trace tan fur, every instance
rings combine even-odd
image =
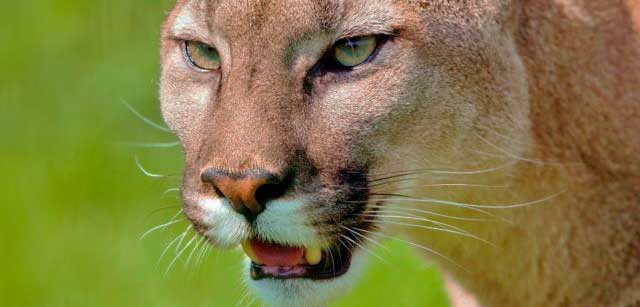
[[[493,221],[439,220],[463,228],[495,245],[446,233],[382,222],[378,225],[385,230],[406,233],[412,242],[435,249],[450,260],[427,253],[486,306],[637,306],[640,302],[640,17],[640,1],[537,0],[409,1],[390,0],[238,1],[181,0],[171,14],[163,30],[163,67],[161,91],[163,115],[184,145],[186,161],[183,195],[188,217],[201,228],[203,213],[196,200],[211,191],[198,180],[201,171],[213,166],[231,170],[264,169],[278,174],[294,168],[299,175],[295,191],[313,199],[334,200],[340,192],[318,188],[332,184],[341,169],[365,165],[371,178],[386,172],[427,169],[410,180],[392,182],[372,189],[373,193],[404,194],[424,201],[397,198],[386,202],[389,209],[397,204],[457,217],[488,219]],[[312,94],[304,94],[303,86],[307,71],[338,38],[371,33],[395,32],[398,36],[383,47],[377,59],[349,76],[326,75],[314,81]],[[218,48],[222,57],[222,73],[198,73],[185,64],[179,44],[180,40],[200,40]],[[484,213],[428,200],[441,200],[483,206]],[[372,196],[373,200],[390,197]]]

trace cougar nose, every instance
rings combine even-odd
[[[280,196],[286,192],[286,187],[278,176],[268,172],[260,170],[252,170],[244,172],[235,173],[231,173],[224,170],[213,168],[209,168],[201,174],[202,181],[211,185],[220,194],[230,201],[235,211],[245,216],[251,223],[264,209],[266,202]]]

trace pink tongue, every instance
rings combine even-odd
[[[292,267],[302,262],[303,254],[304,253],[303,249],[295,247],[289,247],[266,243],[258,240],[251,240],[251,246],[258,259],[265,265],[269,266]]]

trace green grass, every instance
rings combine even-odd
[[[167,275],[163,274],[173,256],[173,249],[158,263],[158,258],[166,244],[185,228],[186,224],[175,225],[142,241],[138,238],[147,229],[169,219],[178,209],[155,210],[164,207],[181,205],[175,194],[162,195],[165,190],[179,185],[182,157],[178,149],[148,149],[133,147],[131,143],[174,141],[172,136],[145,125],[123,106],[124,100],[156,121],[160,121],[157,98],[159,27],[173,1],[143,0],[110,0],[90,1],[68,0],[29,0],[4,2],[0,15],[3,21],[0,33],[0,130],[2,131],[0,193],[0,240],[1,245],[0,306],[234,306],[243,295],[244,288],[239,277],[241,255],[236,251],[214,251],[199,268],[179,262]],[[389,266],[374,260],[355,291],[340,302],[338,306],[447,306],[441,279],[436,269],[426,265],[406,246],[392,243],[391,253],[377,250],[390,262]],[[141,174],[134,162],[135,154],[150,171],[174,175],[166,179],[150,179]]]

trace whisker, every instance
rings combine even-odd
[[[510,186],[497,186],[477,184],[455,183],[441,183],[439,184],[435,184],[417,185],[396,189],[399,190],[404,190],[418,188],[441,187],[455,187],[488,188],[507,188]],[[417,182],[421,181],[419,177],[407,177],[409,178],[404,178],[377,183],[369,185],[367,188],[373,188],[388,185],[394,183],[404,182],[414,180]]]
[[[516,143],[522,145],[531,145],[517,138],[511,137],[503,134],[499,132],[494,128],[480,123],[475,123],[476,126],[481,129],[481,131],[487,132],[492,134],[512,143]]]
[[[355,235],[367,240],[380,247],[388,251],[389,251],[389,248],[383,245],[377,241],[373,239],[363,235],[354,230],[351,229],[351,228],[343,226],[344,225],[338,225],[342,228],[350,232]]]
[[[173,221],[163,224],[156,226],[150,229],[143,234],[139,239],[140,240],[142,240],[147,236],[153,232],[157,230],[162,229],[167,227],[181,222],[185,220],[184,219],[180,219],[180,220]]]
[[[194,234],[194,236],[188,242],[183,249],[181,249],[179,253],[175,256],[165,271],[164,275],[166,276],[175,263],[183,253],[193,242],[196,239],[198,235],[196,234]]]
[[[493,218],[493,221],[500,221],[508,224],[513,225],[513,221],[510,220],[504,217],[485,210],[472,207],[457,206],[453,206],[460,208],[474,212],[475,212],[486,215],[487,216]],[[398,204],[403,204],[407,202],[405,202],[395,203],[391,202],[387,202],[387,204],[394,206]],[[492,219],[484,219],[478,218],[475,220],[482,221],[492,221]],[[429,205],[429,203],[419,203],[416,205]],[[434,204],[437,205],[444,205],[442,204]],[[475,218],[469,218],[472,220]],[[458,219],[462,219],[464,218],[460,218]]]
[[[183,234],[178,243],[174,251],[174,254],[178,252],[189,229],[190,230],[192,226],[191,224],[190,224]]]
[[[163,194],[163,197],[170,193],[180,193],[181,191],[181,189],[179,188],[169,188],[171,189],[167,189]]]
[[[176,141],[177,142],[168,142],[150,143],[136,145],[139,147],[146,148],[172,148],[180,146],[181,143]]]
[[[402,199],[397,198],[389,199],[372,199],[378,201],[386,201],[403,200],[415,202],[426,203],[430,203],[448,205],[468,208],[485,209],[504,209],[517,208],[529,206],[541,203],[543,203],[560,195],[567,191],[562,191],[540,199],[519,204],[515,204],[495,205],[480,205],[451,201],[427,198],[415,198],[404,195],[396,194],[385,194],[387,195],[379,194],[385,196],[394,196],[399,197]]]
[[[374,202],[378,202],[382,201],[393,205],[400,203],[401,204],[414,202],[419,203],[431,204],[448,205],[463,208],[472,211],[481,213],[498,219],[507,223],[512,224],[512,222],[504,218],[491,213],[490,212],[461,203],[444,203],[429,201],[426,199],[415,199],[407,196],[397,195],[404,198],[389,198],[377,199],[373,198],[367,201],[344,201],[344,203],[359,204],[367,204],[372,201]]]
[[[407,195],[395,193],[387,193],[373,192],[368,195],[375,196],[381,196],[396,197],[406,199],[410,199],[414,198],[414,197]]]
[[[497,221],[492,219],[473,218],[469,218],[454,216],[443,214],[438,213],[426,210],[417,209],[413,208],[400,206],[392,204],[386,204],[382,205],[374,204],[369,204],[368,207],[378,208],[382,208],[384,209],[389,208],[396,209],[404,211],[422,213],[435,216],[446,218],[454,220],[467,221],[483,221],[481,222]]]
[[[189,255],[186,261],[185,266],[186,267],[188,267],[189,264],[191,259],[194,254],[195,251],[197,250],[204,240],[206,238],[202,237],[197,241]]]
[[[494,158],[499,158],[501,159],[510,158],[510,157],[503,155],[505,154],[491,153],[482,151],[474,149],[469,149],[469,151],[483,156]]]
[[[147,221],[150,217],[159,212],[171,209],[179,208],[183,206],[180,205],[174,205],[176,206],[171,206],[163,207],[155,209],[148,214],[143,220],[143,222]],[[180,211],[169,220],[175,220],[175,218],[179,216],[180,213],[182,213],[182,210],[178,210]]]
[[[410,180],[417,180],[420,178],[416,177],[409,177],[407,178],[397,179],[384,182],[380,182],[373,184],[369,184],[368,186],[364,187],[354,187],[350,186],[347,184],[338,185],[334,185],[326,184],[322,186],[325,188],[340,188],[354,190],[358,191],[359,190],[370,190],[371,188],[388,185],[393,183],[409,181]]]
[[[196,254],[196,255],[194,259],[194,266],[193,270],[196,271],[200,268],[200,264],[203,256],[207,250],[209,246],[205,241],[202,245],[200,249]]]
[[[436,184],[416,185],[413,186],[395,189],[394,191],[407,190],[418,188],[443,187],[455,187],[476,188],[499,189],[509,188],[509,185],[488,185],[480,184],[458,183],[440,183]],[[323,187],[328,188],[341,188],[355,190],[370,190],[373,188],[389,185],[395,183],[410,181],[413,180],[418,181],[422,178],[416,177],[406,177],[408,178],[403,178],[370,184],[366,187],[351,187],[347,185],[323,185]]]
[[[356,247],[357,246],[350,241],[345,242],[348,243],[348,248],[346,245],[342,245],[345,247],[351,252],[352,249]],[[348,238],[345,235],[341,234],[340,237],[342,237],[344,239]]]
[[[369,180],[369,183],[378,183],[378,182],[390,179],[401,178],[406,176],[419,175],[420,175],[425,173],[429,171],[418,171],[414,172],[410,172],[410,173],[396,175],[388,176],[380,178],[373,178]],[[418,178],[414,178],[412,179],[416,179]]]
[[[166,175],[156,174],[152,173],[146,170],[141,164],[137,155],[138,154],[134,155],[135,162],[138,168],[145,176],[153,178],[165,178],[170,177]]]
[[[200,268],[203,263],[205,258],[208,253],[208,252],[212,247],[209,243],[208,245],[206,241],[201,250],[200,254],[199,254],[195,263],[196,270]]]
[[[428,168],[418,168],[418,169],[398,170],[398,171],[378,172],[373,172],[369,173],[369,175],[374,176],[378,176],[391,175],[405,173],[410,173],[426,171],[432,170],[431,168],[427,169]]]
[[[248,289],[245,288],[243,292],[244,293],[240,299],[235,306],[236,307],[240,307],[248,297],[249,296],[249,292]]]
[[[508,151],[491,142],[477,133],[475,133],[476,137],[477,137],[493,148],[507,157],[520,161],[531,163],[538,165],[559,165],[574,164],[578,163],[570,163],[554,161],[545,161],[534,159],[519,156]]]
[[[159,257],[157,264],[159,264],[163,258],[166,253],[175,242],[182,237],[184,237],[189,230],[191,229],[192,225],[189,225],[185,231],[177,236],[168,244],[167,245]]]
[[[457,227],[452,226],[448,224],[429,219],[419,215],[400,211],[388,210],[379,210],[369,210],[359,214],[355,214],[358,216],[371,217],[382,217],[380,218],[389,217],[394,217],[398,215],[405,217],[412,220],[419,221],[427,222],[435,224],[438,224],[447,228],[456,229]],[[464,230],[458,229],[462,231]]]
[[[462,236],[467,237],[478,240],[493,247],[497,247],[496,245],[484,239],[474,235],[467,232],[462,232],[454,230],[443,228],[434,227],[423,225],[406,223],[390,221],[386,220],[364,220],[367,222],[396,225],[410,227],[420,228],[430,230],[443,232],[455,234]],[[390,218],[404,218],[396,216],[397,217],[387,217]],[[404,217],[408,219],[408,217]]]
[[[178,147],[181,143],[177,141],[175,142],[166,142],[144,143],[136,143],[126,142],[120,143],[122,142],[116,143],[126,146],[138,148],[158,148],[162,149],[165,148],[171,148]]]
[[[408,178],[404,178],[393,180],[385,181],[381,182],[377,182],[368,186],[368,188],[373,188],[388,185],[395,183],[404,182],[412,180],[417,180],[420,178],[416,177],[406,177]]]
[[[370,254],[377,258],[383,262],[387,264],[390,264],[387,260],[381,257],[372,251],[366,248],[361,244],[352,239],[347,236],[343,235],[340,236],[354,244],[354,246],[358,246],[359,247]]]
[[[157,264],[159,264],[166,253],[173,244],[177,241],[180,236],[179,234],[178,236],[168,243],[161,254],[160,255],[158,259]]]
[[[431,184],[415,186],[395,189],[395,191],[408,190],[418,188],[444,187],[454,187],[475,188],[501,189],[509,188],[509,186],[505,185],[496,186],[494,185],[472,184],[458,183],[444,183],[440,184]]]
[[[380,236],[393,240],[399,241],[421,249],[438,256],[450,263],[463,270],[468,273],[471,273],[467,269],[443,254],[431,248],[426,247],[412,242],[395,237],[379,233],[376,234]],[[366,230],[355,227],[353,229],[374,235],[377,233]]]
[[[407,172],[403,174],[388,176],[371,180],[369,181],[372,182],[401,177],[410,175],[433,174],[461,175],[468,175],[488,173],[497,171],[513,166],[518,162],[509,162],[502,165],[486,169],[479,170],[465,171],[454,171],[431,169],[425,169]]]
[[[330,248],[327,249],[328,254],[329,254],[332,266],[332,269],[334,273],[335,271],[335,262],[334,257],[331,246]]]
[[[211,245],[209,245],[209,248],[205,253],[203,260],[203,265],[206,265],[208,262],[212,252],[214,251],[214,247]]]
[[[448,172],[446,173],[452,172],[456,174],[475,174],[480,173],[491,172],[502,168],[510,165],[506,164],[501,166],[500,166],[483,170],[458,171],[452,171],[430,168],[424,168],[404,170],[385,172],[371,173],[368,175],[377,176],[384,175],[388,175],[405,173],[419,173],[426,172],[431,173]]]
[[[122,102],[134,115],[140,119],[145,123],[152,127],[165,132],[171,132],[171,130],[170,129],[159,124],[146,117],[133,108],[130,104],[123,100]]]
[[[338,237],[337,240],[348,252],[350,250],[348,246],[342,241],[341,237]],[[340,248],[337,249],[339,259],[342,259],[342,255],[341,254]]]
[[[381,210],[379,211],[374,211],[370,213],[366,213],[358,214],[359,216],[378,217],[385,218],[383,217],[392,218],[398,218],[407,219],[432,223],[438,225],[451,229],[459,231],[464,233],[469,234],[469,232],[461,228],[442,222],[430,219],[415,215],[402,212],[386,210]],[[392,215],[385,215],[390,214]]]
[[[494,167],[482,170],[466,171],[456,171],[436,170],[431,172],[431,173],[436,174],[459,175],[469,175],[482,174],[494,172],[499,171],[513,166],[518,163],[516,162],[510,162]]]
[[[181,209],[170,219],[173,220],[174,220],[184,212],[183,209]],[[178,207],[183,207],[181,206],[175,206]]]

